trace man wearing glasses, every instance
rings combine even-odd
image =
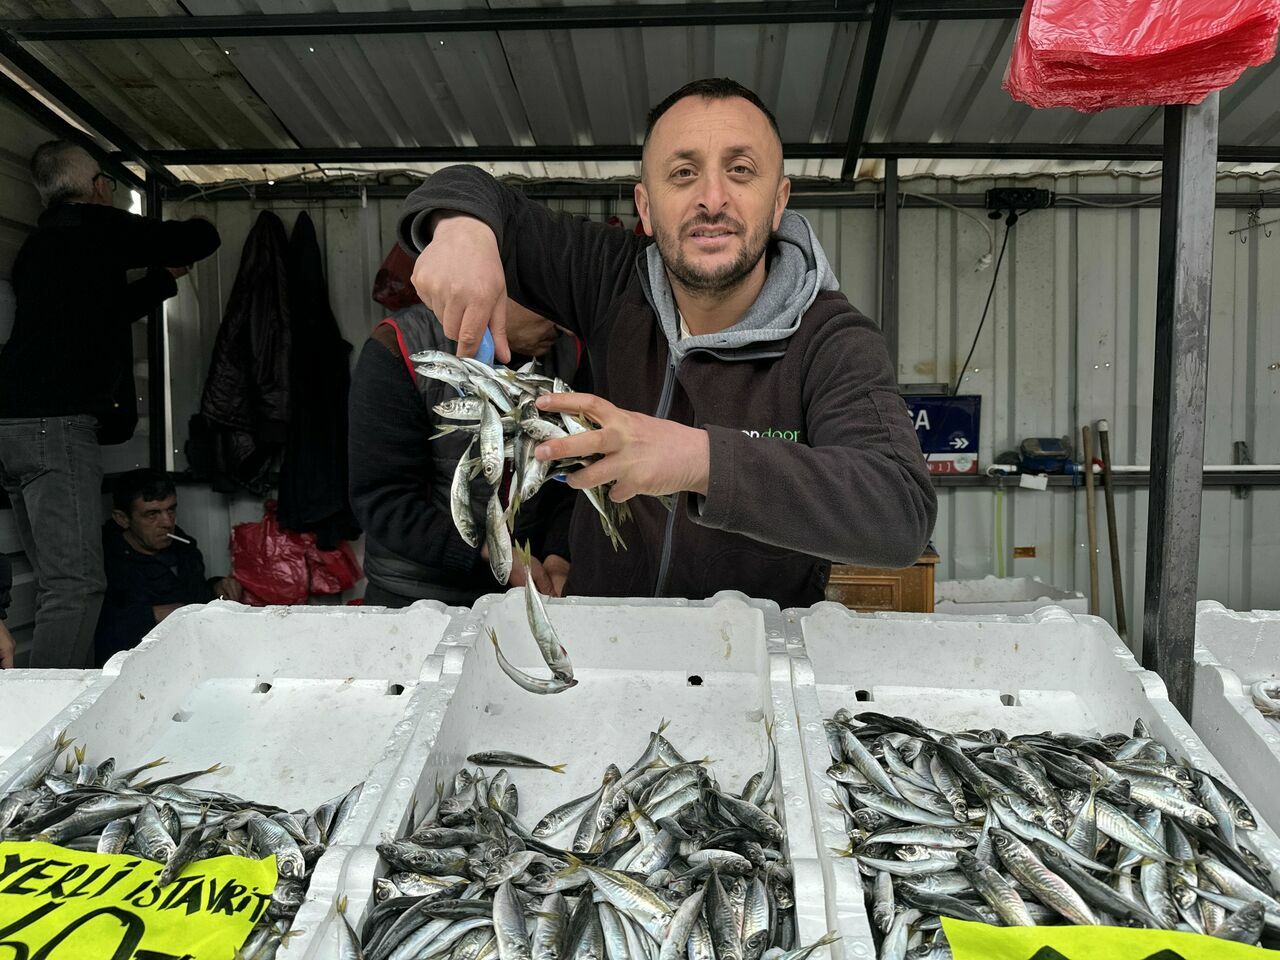
[[[39,145],[30,162],[34,184],[46,209],[16,257],[11,276],[17,306],[11,336],[0,352],[0,481],[12,504],[19,534],[36,578],[37,604],[30,667],[86,667],[105,585],[101,541],[102,463],[99,445],[127,442],[137,424],[131,325],[177,292],[176,281],[194,262],[212,254],[220,243],[216,229],[204,219],[158,222],[114,207],[115,182],[82,147],[60,139]],[[129,271],[146,271],[133,280]]]

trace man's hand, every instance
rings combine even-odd
[[[535,450],[536,459],[544,461],[603,454],[603,458],[568,475],[568,484],[575,489],[583,489],[614,481],[609,497],[618,503],[639,495],[659,496],[684,491],[706,494],[709,477],[709,437],[704,430],[620,409],[604,399],[588,394],[564,393],[543,395],[535,402],[540,410],[584,416],[599,425],[600,429],[542,443]]]
[[[562,557],[552,554],[544,558],[542,566],[550,581],[549,596],[564,597],[564,589],[570,569],[570,562]]]
[[[179,603],[170,603],[172,604],[153,605],[153,614],[157,624],[163,622],[167,617],[186,604]]]
[[[447,336],[457,342],[459,356],[475,356],[487,326],[493,335],[496,359],[506,364],[511,356],[506,334],[506,285],[502,262],[493,230],[474,216],[440,210],[431,218],[432,240],[417,258],[411,278],[419,297],[441,322]]]
[[[243,586],[232,576],[227,576],[220,579],[217,584],[215,590],[218,599],[223,599],[235,602],[240,602],[243,595]]]
[[[166,267],[164,268],[175,280],[184,276],[189,272],[190,266],[179,266],[177,267]]]
[[[13,669],[16,645],[14,639],[3,622],[0,622],[0,669]]]

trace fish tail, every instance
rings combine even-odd
[[[568,763],[560,763],[558,764],[547,765],[547,769],[562,775],[567,764]]]
[[[496,632],[492,627],[486,627],[486,632],[493,645],[498,649],[498,640]]]
[[[854,857],[854,846],[851,841],[848,846],[844,848],[840,848],[834,847],[830,848],[832,853],[839,857],[845,858]]]

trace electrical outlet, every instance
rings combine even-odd
[[[1044,209],[1053,206],[1055,201],[1054,191],[1036,188],[994,188],[986,190],[986,209],[996,211]]]

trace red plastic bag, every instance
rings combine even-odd
[[[375,277],[372,298],[392,312],[421,302],[410,280],[415,261],[396,243],[387,254]]]
[[[1280,15],[1280,0],[1028,0],[1021,18],[1003,85],[1013,97],[1036,107],[1069,107],[1086,112],[1120,106],[1196,103],[1234,82],[1246,68],[1267,62],[1274,55]]]
[[[337,548],[330,550],[321,550],[316,547],[313,534],[304,534],[312,540],[307,551],[309,593],[317,595],[329,595],[338,594],[354,586],[363,575],[350,544],[345,541],[340,541]]]
[[[343,542],[334,550],[321,550],[317,548],[314,534],[287,531],[280,528],[276,516],[277,504],[273,499],[264,503],[264,518],[259,522],[237,524],[232,531],[231,552],[234,577],[244,586],[243,602],[251,606],[304,604],[310,594],[325,595],[337,594],[355,585],[363,575],[349,543]]]
[[[245,588],[244,602],[252,605],[305,603],[308,593],[307,545],[301,536],[281,529],[276,518],[276,502],[271,500],[264,503],[264,518],[258,522],[237,524],[232,531],[231,551],[233,575]]]

